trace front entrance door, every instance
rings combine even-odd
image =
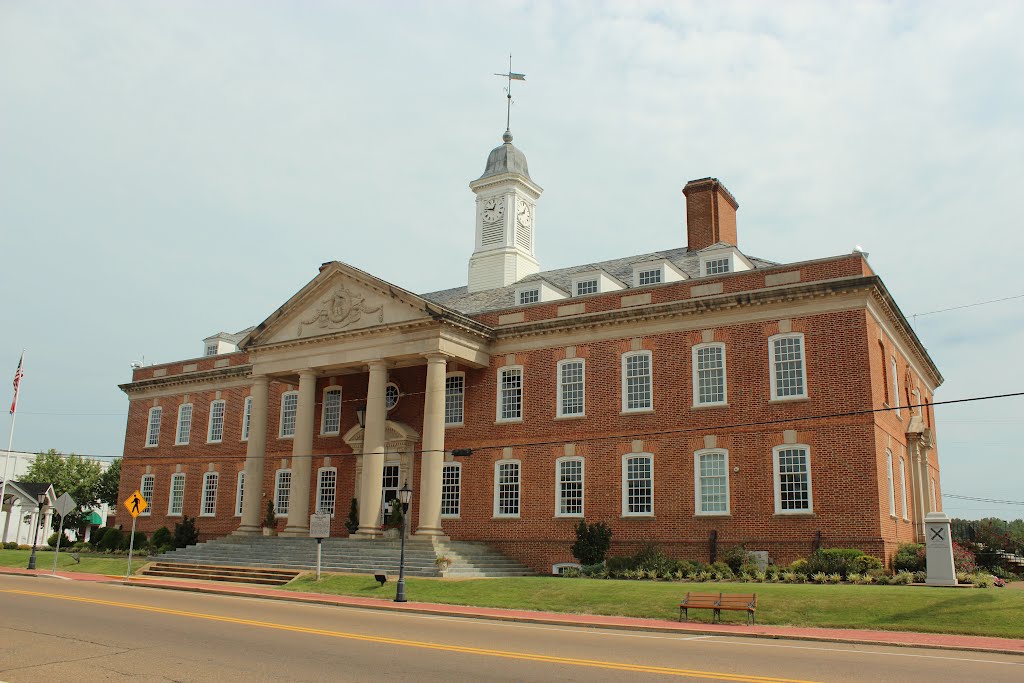
[[[387,524],[390,518],[391,501],[398,498],[398,494],[400,477],[400,465],[397,463],[385,463],[383,471],[382,487],[383,491],[381,517],[382,523]]]

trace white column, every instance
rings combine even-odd
[[[250,415],[245,471],[243,498],[243,511],[241,523],[235,533],[237,535],[257,535],[261,533],[261,522],[264,505],[263,496],[264,460],[265,456],[269,389],[269,378],[262,375],[253,376],[253,384],[251,389],[252,403]]]
[[[368,364],[369,372],[363,446],[361,492],[359,498],[359,535],[372,538],[380,533],[378,518],[382,502],[382,481],[385,456],[385,439],[386,417],[385,391],[387,380],[387,363],[383,361],[373,361]]]
[[[419,525],[416,533],[423,536],[442,535],[441,520],[441,499],[442,477],[444,457],[445,420],[445,394],[446,358],[439,354],[430,354],[427,358],[426,387],[425,391],[421,465],[421,475],[419,497]]]
[[[299,371],[299,391],[292,451],[292,471],[288,521],[282,535],[309,537],[309,514],[310,486],[317,374],[312,368]]]

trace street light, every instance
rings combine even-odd
[[[398,493],[399,500],[402,507],[403,515],[401,534],[400,559],[400,570],[396,593],[395,602],[406,602],[404,577],[405,567],[405,546],[406,532],[408,525],[408,513],[413,491],[409,488],[407,480]]]
[[[35,528],[33,532],[33,540],[32,551],[28,563],[27,569],[32,570],[36,570],[36,556],[38,537],[38,532],[42,522],[42,511],[47,499],[45,492],[39,494],[37,498],[38,504],[38,509]]]
[[[366,405],[364,404],[357,407],[355,411],[360,428],[365,428]]]

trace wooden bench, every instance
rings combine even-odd
[[[720,593],[702,593],[688,592],[679,606],[680,612],[679,621],[683,621],[685,616],[688,622],[688,609],[713,609],[713,623],[721,621],[721,611],[744,611],[747,615],[747,625],[753,625],[755,617],[757,598],[756,594]]]

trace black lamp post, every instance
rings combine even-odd
[[[365,428],[366,405],[364,404],[357,407],[355,412],[356,412],[358,423],[361,428]]]
[[[46,493],[40,493],[37,498],[38,504],[38,508],[37,517],[35,521],[35,527],[33,531],[33,540],[32,551],[28,563],[27,569],[32,570],[36,570],[36,556],[39,528],[42,523],[42,511],[47,498]]]
[[[399,500],[402,507],[403,515],[401,534],[400,559],[400,570],[396,593],[395,602],[406,602],[405,589],[405,546],[406,532],[408,525],[408,513],[413,491],[408,486],[407,481],[398,492]]]

